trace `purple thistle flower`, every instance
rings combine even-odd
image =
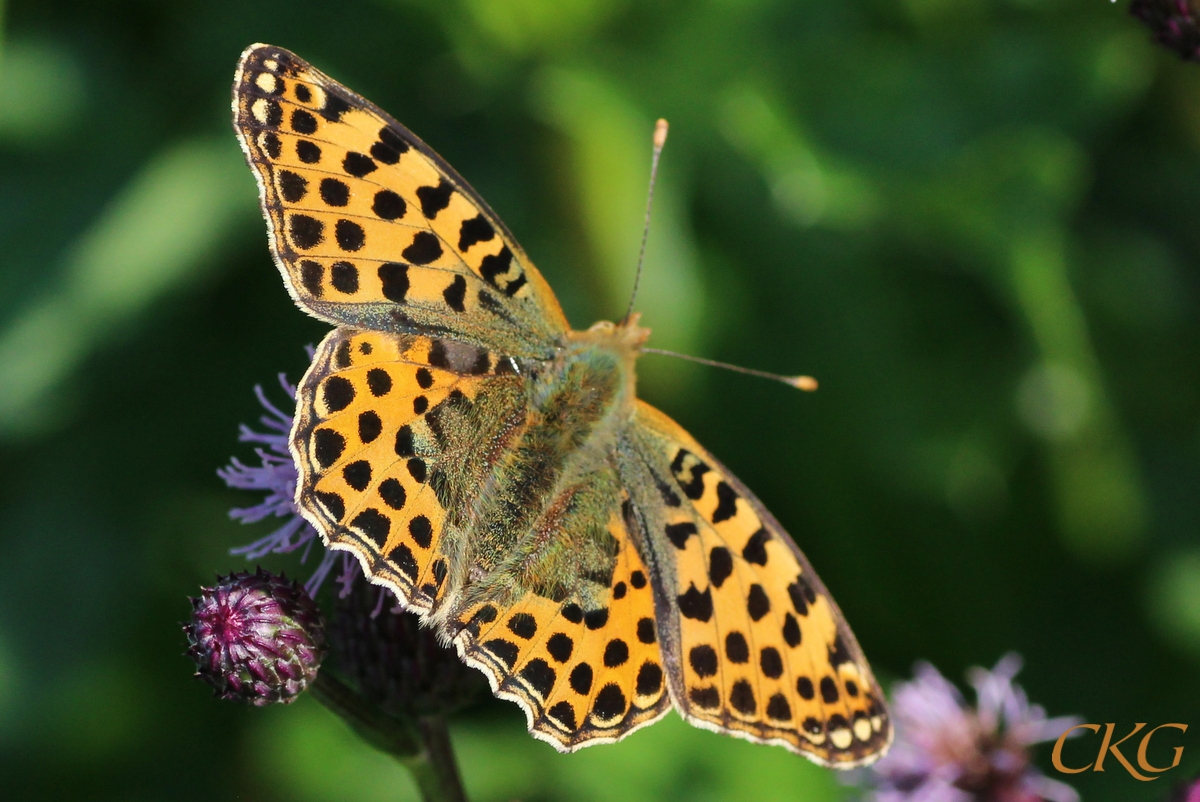
[[[1129,9],[1131,14],[1143,21],[1151,30],[1156,40],[1179,55],[1184,60],[1200,61],[1200,24],[1198,24],[1196,11],[1189,0],[1132,0]]]
[[[1066,729],[1082,721],[1074,717],[1047,718],[1044,708],[1030,703],[1023,689],[1012,681],[1022,665],[1020,656],[1010,652],[991,671],[976,667],[967,674],[976,695],[976,707],[969,706],[957,688],[929,663],[916,664],[914,681],[898,683],[893,691],[893,709],[897,737],[889,753],[869,769],[875,802],[1079,802],[1080,797],[1072,787],[1046,777],[1030,762],[1030,746],[1057,739]]]
[[[259,444],[255,451],[260,464],[256,466],[247,465],[233,457],[229,465],[216,472],[229,487],[264,492],[267,496],[257,505],[232,509],[229,516],[244,523],[253,523],[272,517],[285,519],[283,525],[264,537],[245,546],[230,550],[233,554],[256,560],[270,553],[289,553],[303,548],[302,561],[306,561],[314,543],[321,544],[317,530],[302,517],[295,503],[298,472],[288,446],[293,419],[269,401],[261,386],[255,385],[255,394],[266,413],[258,419],[265,431],[257,431],[243,424],[239,428],[238,441]],[[309,595],[314,597],[340,558],[343,567],[336,581],[341,585],[340,595],[345,596],[360,573],[360,566],[350,554],[325,551],[320,562],[305,586]],[[288,382],[284,374],[278,374],[279,383],[290,399],[295,400],[296,387]]]
[[[189,642],[188,653],[198,665],[196,675],[215,688],[216,696],[263,706],[276,702],[290,703],[314,681],[326,650],[323,621],[316,605],[300,584],[258,569],[253,575],[242,572],[219,578],[216,586],[203,588],[200,596],[192,599],[193,619],[183,627]]]

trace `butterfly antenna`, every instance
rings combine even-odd
[[[663,349],[649,348],[642,347],[641,352],[669,356],[713,367],[720,368],[743,374],[755,376],[781,382],[797,389],[808,392],[816,391],[819,385],[816,379],[809,375],[789,376],[739,366],[680,353]]]
[[[653,139],[653,152],[650,178],[643,230],[633,289],[627,310],[621,325],[627,324],[632,315],[642,272],[648,236],[657,173],[661,154],[667,138],[669,126],[667,120],[659,118],[656,123]]]

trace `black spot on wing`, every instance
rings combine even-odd
[[[651,661],[645,661],[640,668],[636,680],[636,691],[639,696],[650,696],[657,693],[662,688],[663,680],[663,672],[661,666]]]
[[[431,523],[427,516],[423,515],[418,515],[411,519],[409,523],[409,533],[420,547],[424,548],[428,548],[431,542],[433,531]]]
[[[307,292],[315,298],[320,298],[323,293],[322,283],[324,275],[324,268],[320,263],[310,260],[304,260],[300,262],[301,284]]]
[[[765,528],[759,528],[748,540],[742,551],[743,558],[748,562],[760,565],[766,565],[767,559],[767,553],[765,545],[770,539],[770,535]]]
[[[358,419],[358,431],[361,442],[368,444],[378,437],[382,430],[382,421],[377,413],[369,410],[361,413]]]
[[[399,303],[405,302],[407,292],[410,286],[408,275],[408,265],[393,263],[385,263],[378,267],[377,272],[381,282],[383,295],[389,300]]]
[[[401,255],[405,260],[414,265],[423,265],[431,263],[442,255],[442,249],[440,241],[435,233],[428,231],[420,231],[415,234],[411,243],[402,251]]]
[[[343,452],[346,444],[344,437],[333,429],[317,429],[314,435],[314,456],[319,465],[324,468],[328,468],[336,462]]]
[[[769,598],[760,584],[752,584],[748,594],[747,605],[747,610],[753,620],[758,621],[770,611],[770,602]]]
[[[685,548],[689,537],[696,534],[698,530],[694,524],[689,521],[666,525],[665,529],[665,533],[668,538],[676,548],[681,550]]]
[[[371,210],[381,219],[391,221],[402,218],[407,210],[407,206],[403,198],[393,191],[384,189],[377,192],[374,197]]]
[[[754,714],[757,708],[756,702],[753,690],[750,685],[746,680],[738,680],[734,684],[730,692],[730,703],[733,708],[744,715],[750,715]]]
[[[511,670],[517,659],[519,652],[517,645],[510,641],[500,638],[496,638],[487,641],[481,644],[482,648],[490,653],[506,665],[506,667]]]
[[[311,141],[305,140],[299,140],[296,144],[296,151],[298,159],[303,163],[308,164],[312,164],[319,163],[322,154],[319,146]]]
[[[574,644],[572,639],[567,635],[563,633],[556,633],[547,640],[546,647],[550,655],[559,663],[565,663],[570,657],[573,651]]]
[[[784,695],[776,693],[769,700],[766,710],[767,716],[772,719],[779,721],[787,721],[791,719],[792,715],[790,705]]]
[[[344,158],[342,166],[344,171],[348,174],[355,177],[362,178],[376,170],[377,166],[374,160],[363,154],[355,152],[348,152]]]
[[[459,274],[443,292],[443,297],[449,307],[456,312],[462,312],[466,310],[464,304],[466,289],[466,283],[465,278]]]
[[[828,657],[830,665],[835,669],[842,664],[852,662],[851,656],[841,635],[835,635],[834,643],[828,648]]]
[[[585,626],[590,630],[596,630],[605,626],[608,622],[609,612],[607,608],[601,608],[594,610],[588,611],[584,614],[583,619]]]
[[[354,264],[344,261],[339,261],[330,266],[330,283],[335,289],[344,294],[353,294],[357,292],[359,287],[358,270]]]
[[[523,639],[527,640],[533,637],[537,631],[537,622],[533,615],[526,613],[516,613],[508,620],[507,625],[510,631]]]
[[[712,515],[711,522],[716,524],[734,517],[737,511],[736,502],[740,496],[725,482],[720,480],[716,487],[718,504]]]
[[[358,223],[340,218],[335,225],[335,238],[340,249],[350,252],[354,252],[363,248],[365,244],[365,231]]]
[[[739,664],[746,664],[749,660],[749,647],[745,637],[741,632],[734,631],[727,634],[725,641],[725,650],[726,656],[732,663]]]
[[[483,278],[491,284],[499,289],[497,277],[508,272],[512,259],[512,252],[505,246],[497,254],[485,256],[481,261],[480,272]]]
[[[358,530],[375,542],[378,547],[382,549],[390,529],[390,519],[373,508],[368,508],[359,513],[355,518],[350,521],[350,526]]]
[[[553,688],[557,677],[556,671],[540,658],[532,659],[521,671],[520,675],[538,695],[544,698],[548,696]]]
[[[417,188],[416,194],[420,202],[423,215],[430,220],[435,219],[438,213],[446,208],[449,204],[454,188],[446,179],[442,178],[437,186],[425,186]]]
[[[692,619],[706,622],[710,620],[713,612],[711,591],[708,587],[701,593],[694,584],[690,584],[688,590],[683,594],[678,596],[677,600],[681,614]]]
[[[316,118],[309,112],[303,109],[296,109],[292,111],[291,120],[291,126],[294,131],[301,134],[312,134],[316,132],[318,125]]]
[[[339,521],[344,517],[345,511],[345,506],[343,498],[338,494],[330,492],[316,492],[315,495],[317,500],[326,511],[334,520]]]
[[[404,543],[400,543],[389,553],[388,558],[395,563],[400,571],[406,575],[412,580],[416,579],[418,566],[411,550]]]
[[[715,650],[707,644],[701,644],[691,648],[689,652],[689,663],[695,673],[701,678],[715,676],[717,672],[718,660]]]
[[[290,203],[297,203],[304,198],[307,192],[308,181],[298,174],[288,170],[281,170],[278,175],[279,188],[284,200]]]
[[[289,229],[292,241],[298,248],[307,250],[316,247],[324,240],[324,223],[308,215],[294,214],[289,218]]]
[[[550,708],[548,712],[549,716],[554,719],[570,731],[574,731],[577,727],[577,723],[575,711],[572,705],[568,702],[564,701],[560,701]]]
[[[369,486],[372,475],[372,471],[370,463],[365,460],[358,460],[344,466],[342,472],[343,478],[350,487],[359,492],[363,491]]]
[[[720,588],[725,580],[732,574],[733,568],[732,558],[727,548],[719,546],[711,549],[709,560],[709,575],[711,583],[714,587]]]
[[[816,601],[816,595],[811,586],[803,575],[799,575],[795,581],[788,586],[787,590],[795,611],[802,616],[806,616],[808,612],[808,606]]]
[[[337,179],[326,177],[320,182],[319,189],[320,196],[327,205],[335,207],[344,207],[348,205],[350,193],[348,185]]]
[[[325,88],[325,102],[320,112],[323,117],[330,121],[336,122],[340,120],[341,116],[352,108],[351,102],[347,99],[343,97],[336,91],[327,86]]]
[[[597,718],[603,721],[609,721],[617,718],[625,712],[627,705],[626,697],[618,685],[614,683],[608,683],[597,694],[593,703],[592,714]]]
[[[569,676],[569,683],[572,689],[577,693],[581,695],[585,695],[589,693],[592,685],[593,677],[593,671],[591,667],[588,663],[580,663],[574,668]]]
[[[494,229],[483,215],[479,213],[476,217],[464,220],[460,228],[460,236],[458,244],[459,251],[464,252],[477,243],[490,241],[494,236]]]
[[[707,687],[694,687],[689,689],[689,700],[698,707],[704,709],[715,709],[720,707],[720,694],[718,689],[714,687],[709,686]]]

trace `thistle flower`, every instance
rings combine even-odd
[[[1031,704],[1022,688],[1012,681],[1021,668],[1021,657],[1010,652],[990,671],[976,667],[967,674],[976,696],[975,708],[967,704],[959,690],[928,663],[917,663],[914,681],[899,683],[893,691],[893,712],[897,727],[896,740],[889,753],[869,769],[875,802],[1079,802],[1079,796],[1071,787],[1042,775],[1030,760],[1030,746],[1054,739],[1081,720],[1071,717],[1047,718],[1043,707]]]
[[[1132,0],[1129,9],[1131,14],[1143,21],[1151,30],[1156,40],[1179,55],[1184,60],[1200,60],[1200,27],[1195,9],[1190,0]]]
[[[290,703],[314,681],[325,652],[324,625],[315,603],[300,584],[258,569],[253,575],[242,572],[219,578],[216,586],[203,588],[200,596],[192,599],[193,619],[183,627],[189,642],[188,653],[198,665],[196,675],[214,687],[217,696],[263,706],[277,702]]]
[[[314,543],[320,544],[318,533],[300,514],[295,503],[298,473],[288,445],[293,418],[271,403],[261,386],[255,385],[255,395],[265,411],[258,421],[266,431],[257,431],[243,424],[239,428],[238,441],[260,444],[255,450],[260,465],[247,465],[233,457],[229,465],[217,471],[218,475],[229,487],[264,492],[266,497],[257,505],[232,509],[229,514],[234,519],[249,524],[271,517],[284,519],[283,525],[264,537],[245,546],[233,549],[231,553],[254,561],[270,553],[288,553],[304,548],[302,561],[307,560]],[[341,586],[341,595],[345,596],[360,572],[359,564],[348,554],[323,551],[321,561],[305,585],[308,594],[314,597],[338,561],[343,562],[337,581]],[[296,388],[288,382],[284,374],[279,374],[278,381],[290,399],[295,400]]]

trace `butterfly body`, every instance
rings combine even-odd
[[[892,739],[884,698],[850,629],[803,554],[749,490],[673,420],[636,398],[636,360],[650,332],[631,319],[572,331],[547,283],[484,200],[422,141],[379,109],[281,48],[255,44],[242,55],[234,85],[234,126],[259,185],[274,258],[294,301],[306,312],[334,324],[299,386],[291,446],[298,468],[297,505],[331,548],[354,553],[371,581],[386,587],[488,677],[495,693],[522,706],[532,733],[564,751],[616,740],[674,709],[695,725],[791,749],[825,765],[844,768],[875,760]]]

